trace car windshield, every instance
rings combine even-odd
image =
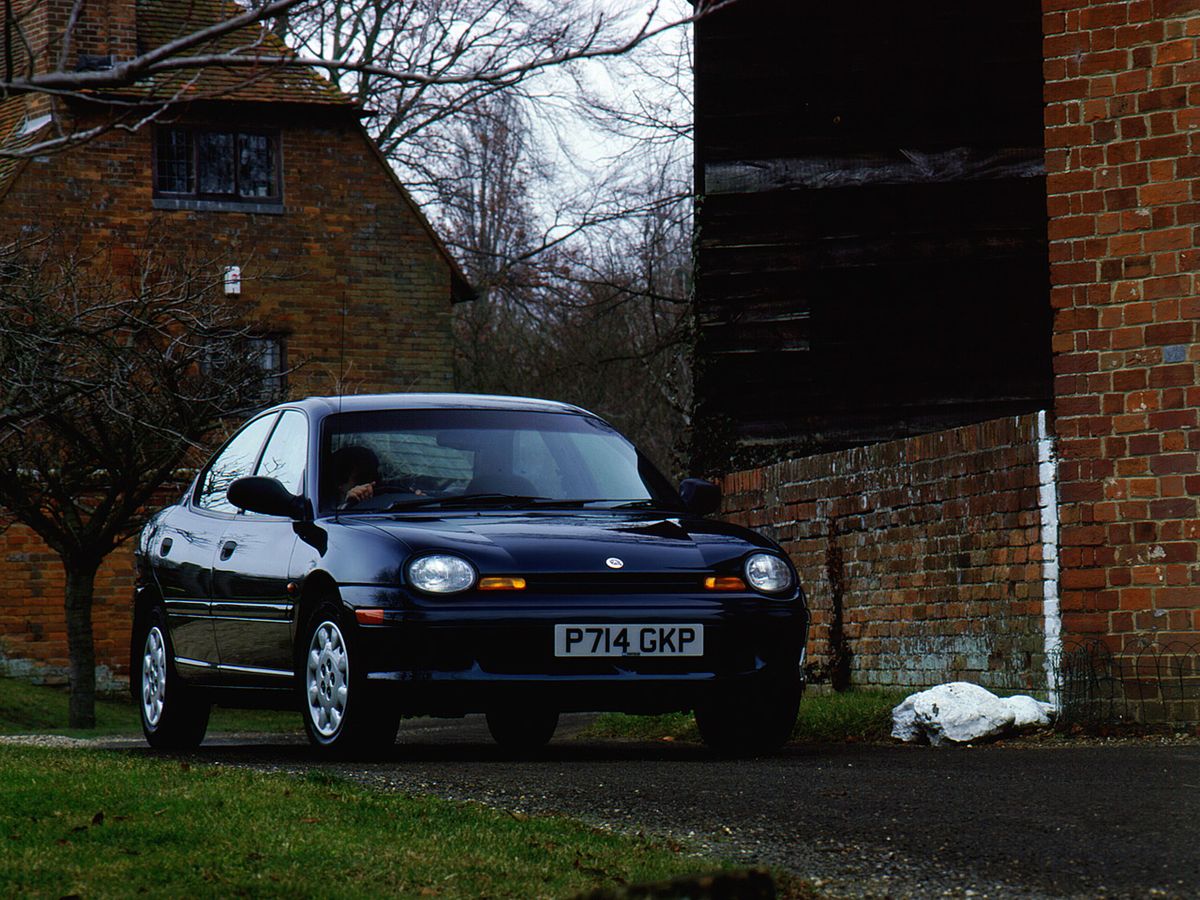
[[[391,512],[412,509],[479,506],[646,507],[681,509],[680,499],[664,477],[621,435],[599,419],[581,414],[490,409],[446,409],[438,410],[390,410],[336,414],[325,420],[320,461],[322,511]]]

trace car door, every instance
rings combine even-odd
[[[219,539],[236,511],[225,498],[225,491],[234,478],[252,472],[264,442],[277,417],[271,414],[252,421],[230,439],[202,472],[191,495],[165,517],[148,550],[164,601],[176,662],[185,678],[214,673],[219,660],[211,608],[211,576]]]
[[[272,681],[292,674],[292,620],[295,598],[288,592],[289,565],[297,536],[292,519],[243,512],[226,524],[213,565],[213,619],[222,670],[243,682],[246,676]],[[308,445],[308,425],[306,415],[296,410],[284,410],[270,437],[254,474],[278,479],[292,494],[303,494]]]
[[[207,522],[192,511],[187,500],[162,516],[159,526],[151,537],[146,549],[167,613],[168,625],[179,671],[185,678],[194,676],[198,670],[214,668],[218,661],[215,639],[210,616],[210,592],[211,568],[220,531],[206,528]]]

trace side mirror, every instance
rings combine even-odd
[[[686,508],[691,512],[702,516],[714,513],[720,509],[721,501],[721,494],[719,486],[709,481],[693,478],[687,478],[681,482],[679,490],[680,496]]]
[[[237,479],[228,487],[227,496],[230,503],[237,507],[254,513],[298,519],[304,518],[305,508],[303,498],[292,494],[276,479],[262,476],[250,476]]]

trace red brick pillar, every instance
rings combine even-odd
[[[100,57],[112,54],[114,61],[126,61],[137,55],[136,0],[89,0],[79,11],[65,65],[69,71],[75,67],[81,54]],[[15,0],[14,12],[21,22],[24,35],[35,55],[35,70],[41,74],[58,68],[63,36],[74,5],[73,0]],[[19,63],[27,60],[23,48],[18,46],[13,54]]]
[[[1063,627],[1067,640],[1105,635],[1116,648],[1133,636],[1196,638],[1200,625],[1200,568],[1197,564],[1200,429],[1197,344],[1200,195],[1200,0],[1143,0],[1103,3],[1084,0],[1043,0],[1044,20],[1046,158],[1054,336],[1057,431],[1059,435]]]
[[[135,57],[138,51],[137,38],[136,11],[136,0],[108,0],[106,7],[107,16],[104,31],[106,42],[106,48],[103,52],[112,54],[116,62],[126,61]]]

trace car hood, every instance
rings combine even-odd
[[[364,517],[358,522],[367,523],[400,541],[410,552],[449,551],[467,556],[483,573],[510,574],[541,573],[580,573],[612,571],[606,560],[620,559],[622,572],[655,572],[710,571],[755,549],[778,549],[770,540],[738,526],[693,517],[598,511],[563,512],[555,511],[422,516]]]

